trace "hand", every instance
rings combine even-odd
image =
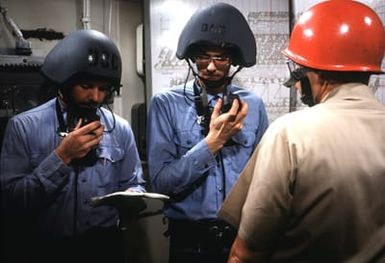
[[[220,110],[222,105],[222,101],[223,100],[219,99],[214,108],[211,118],[209,132],[205,139],[211,152],[214,154],[221,149],[230,138],[241,130],[243,126],[243,121],[247,114],[248,110],[248,106],[246,102],[242,101],[242,106],[239,112],[238,111],[241,105],[240,105],[238,100],[234,100],[232,106],[228,112],[220,115]]]
[[[243,241],[238,234],[233,243],[227,263],[241,263],[262,262],[267,262],[266,258],[262,258],[260,257],[264,255],[261,252],[259,256],[258,257],[258,253],[250,248],[246,243],[247,242]]]
[[[77,159],[85,156],[91,149],[99,144],[101,140],[103,135],[104,127],[99,121],[95,121],[81,127],[82,120],[80,119],[73,131],[68,134],[61,142],[58,146],[55,151],[58,156],[68,165],[73,159]]]

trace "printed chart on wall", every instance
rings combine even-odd
[[[282,85],[288,74],[285,57],[280,52],[286,47],[289,35],[289,24],[288,1],[275,0],[221,1],[235,6],[242,12],[249,24],[255,36],[257,47],[257,62],[255,66],[242,69],[234,79],[234,83],[245,89],[249,89],[261,96],[265,103],[270,121],[289,111],[289,90]],[[153,94],[160,90],[184,83],[188,72],[187,63],[178,59],[175,55],[179,34],[193,13],[199,8],[220,1],[194,0],[175,1],[165,0],[153,0],[150,7],[152,59],[152,86]]]

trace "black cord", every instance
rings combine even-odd
[[[189,61],[188,63],[188,59],[187,62],[189,65],[188,72],[186,78],[184,82],[183,92],[184,98],[186,102],[186,104],[190,105],[188,104],[190,104],[187,100],[187,98],[190,102],[194,102],[194,100],[189,97],[188,96],[186,93],[186,86],[188,79],[190,75],[190,71],[192,70]]]
[[[74,204],[73,223],[73,234],[75,238],[78,234],[77,224],[78,210],[78,183],[79,171],[79,167],[77,166],[75,167],[74,168],[75,172],[74,187]]]
[[[57,134],[58,132],[59,136],[63,137],[66,135],[63,135],[69,132],[64,121],[63,112],[62,114],[61,107],[59,102],[59,98],[56,98],[55,106],[56,108],[56,114],[59,125],[58,129],[57,130]]]
[[[111,129],[109,130],[103,131],[107,133],[108,133],[112,132],[115,128],[116,124],[116,119],[114,114],[109,104],[106,104],[106,105],[112,116],[113,120],[113,125]],[[105,117],[104,113],[102,113],[104,112],[100,110],[102,116],[103,115]]]
[[[218,154],[221,167],[222,172],[222,176],[223,192],[223,201],[225,200],[226,196],[226,174],[224,164],[222,152],[223,151],[219,150]]]

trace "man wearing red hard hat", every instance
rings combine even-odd
[[[364,4],[350,0],[331,0],[318,3],[302,14],[292,31],[288,47],[283,52],[290,60],[291,78],[284,84],[288,86],[294,85],[301,93],[303,102],[313,107],[284,115],[269,127],[248,164],[225,201],[219,213],[220,217],[238,228],[238,233],[232,248],[228,262],[385,262],[385,199],[383,195],[385,188],[385,106],[375,98],[368,86],[370,74],[382,74],[381,65],[385,48],[385,32],[381,20],[373,10]]]

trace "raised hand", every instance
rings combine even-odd
[[[209,133],[207,135],[205,139],[211,152],[214,154],[224,146],[224,145],[230,138],[241,130],[243,126],[243,121],[247,114],[248,110],[248,106],[246,102],[242,101],[242,106],[240,111],[237,111],[240,107],[238,100],[234,100],[231,109],[226,113],[220,115],[220,110],[222,105],[222,101],[223,100],[219,99],[214,108],[211,118]]]
[[[103,135],[104,127],[99,121],[95,121],[81,127],[81,119],[80,119],[73,131],[68,134],[61,142],[58,146],[55,151],[58,156],[62,159],[64,163],[69,164],[73,159],[77,159],[85,156],[91,149],[99,144],[101,140]]]

